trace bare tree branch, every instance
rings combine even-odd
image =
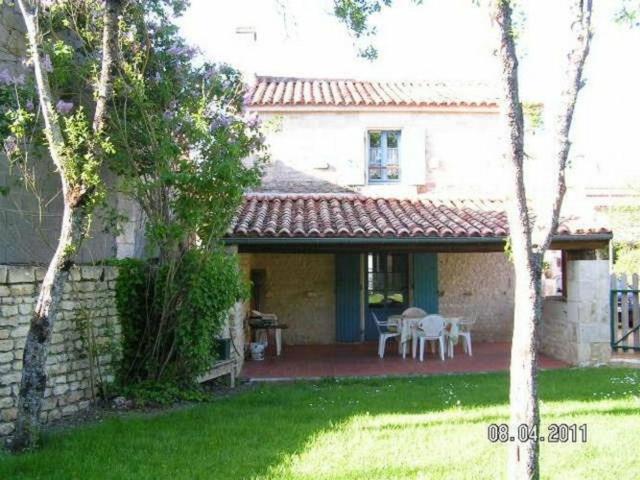
[[[568,57],[568,61],[566,79],[567,83],[561,94],[559,111],[555,124],[555,142],[553,156],[556,162],[556,174],[554,192],[549,210],[540,220],[536,233],[540,234],[541,240],[537,242],[539,250],[543,255],[549,245],[558,227],[561,208],[566,190],[566,183],[565,174],[567,161],[571,146],[569,136],[578,94],[583,85],[582,75],[586,59],[589,52],[591,39],[593,35],[591,27],[592,7],[592,0],[575,0],[572,9],[573,16],[572,29],[575,33],[575,43]]]

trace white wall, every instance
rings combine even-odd
[[[498,113],[405,111],[364,111],[328,112],[260,112],[261,118],[273,128],[267,135],[272,154],[273,164],[264,181],[263,190],[306,191],[330,191],[345,187],[354,187],[367,195],[413,195],[420,191],[451,193],[453,189],[466,195],[475,194],[497,196],[496,188],[505,172],[501,167],[502,157],[498,137]],[[401,163],[401,184],[381,185],[366,185],[366,132],[372,129],[393,129],[402,131],[400,147]]]

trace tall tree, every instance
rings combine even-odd
[[[523,109],[519,93],[518,62],[512,17],[514,1],[508,0],[491,0],[491,15],[498,32],[498,56],[501,68],[500,85],[502,127],[506,150],[505,156],[511,169],[511,192],[508,211],[511,246],[515,271],[515,301],[510,373],[510,430],[515,433],[520,425],[525,425],[531,434],[526,441],[511,444],[508,457],[509,479],[539,479],[539,446],[536,433],[540,424],[537,387],[537,340],[542,308],[541,277],[544,254],[549,247],[558,226],[560,213],[566,189],[565,174],[571,144],[569,136],[578,94],[583,85],[582,75],[592,36],[591,22],[592,0],[571,0],[573,45],[568,56],[564,86],[559,94],[560,104],[552,133],[554,137],[553,150],[549,154],[555,165],[553,192],[545,212],[535,215],[528,201],[524,164],[525,136]],[[373,0],[335,0],[335,13],[357,34],[370,31],[366,17],[392,2]]]
[[[29,51],[27,63],[33,65],[37,103],[42,123],[38,125],[44,134],[49,155],[60,178],[64,206],[58,243],[43,280],[25,343],[15,436],[10,446],[16,452],[35,446],[38,438],[40,413],[47,379],[45,368],[54,321],[73,259],[87,233],[89,218],[99,192],[99,165],[109,145],[104,134],[107,115],[107,106],[111,93],[118,34],[118,19],[122,4],[122,0],[106,0],[102,2],[79,2],[73,7],[83,11],[89,6],[97,8],[92,15],[100,14],[96,19],[102,27],[97,75],[86,75],[93,80],[93,100],[87,103],[94,110],[91,122],[80,105],[72,115],[74,104],[59,97],[63,92],[53,90],[49,76],[56,75],[51,57],[68,57],[74,48],[59,38],[53,38],[49,29],[40,28],[44,15],[66,7],[60,2],[45,2],[33,0],[18,0],[18,5],[26,27]],[[20,122],[14,122],[12,131],[20,141]],[[84,38],[78,37],[76,48],[83,44]],[[16,112],[23,110],[18,98]],[[8,153],[16,155],[15,149]]]
[[[506,156],[512,172],[512,189],[508,212],[512,252],[516,275],[514,325],[512,342],[510,376],[510,392],[511,428],[514,433],[520,425],[525,425],[532,434],[527,441],[513,443],[510,447],[508,467],[510,478],[519,479],[539,478],[539,448],[537,433],[540,423],[537,388],[537,340],[542,308],[541,279],[543,257],[550,244],[558,226],[560,213],[566,189],[565,173],[571,144],[569,136],[578,94],[583,85],[582,75],[592,36],[591,21],[593,0],[573,0],[571,26],[573,33],[573,45],[568,57],[564,86],[560,94],[560,102],[553,130],[553,151],[549,153],[555,164],[553,195],[547,205],[547,211],[535,216],[527,201],[527,196],[524,166],[524,126],[522,105],[520,101],[518,79],[518,65],[512,20],[512,2],[508,0],[493,0],[492,15],[499,30],[499,58],[502,69],[501,82],[501,115],[505,138],[508,139]]]

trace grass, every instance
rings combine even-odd
[[[398,379],[337,380],[264,385],[229,398],[159,415],[134,414],[107,419],[102,423],[48,435],[40,451],[15,457],[0,453],[0,479],[368,479],[495,479],[504,477],[506,446],[487,441],[487,425],[507,420],[507,373],[495,373]],[[638,479],[637,452],[640,428],[640,371],[620,368],[552,370],[541,373],[540,387],[544,434],[549,423],[585,423],[588,427],[588,443],[564,444],[541,444],[542,477],[553,479]]]

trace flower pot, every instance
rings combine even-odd
[[[264,355],[266,347],[266,344],[262,342],[251,342],[250,345],[250,351],[252,360],[256,361],[260,361],[264,360]]]

